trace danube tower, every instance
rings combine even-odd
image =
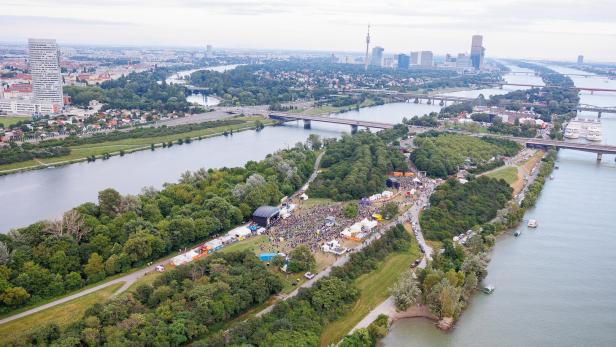
[[[370,25],[368,25],[368,29],[366,37],[366,50],[364,64],[365,62],[365,70],[367,70],[369,62],[369,51],[370,37],[369,33],[370,27]]]

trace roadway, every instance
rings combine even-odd
[[[295,120],[314,121],[329,123],[366,127],[370,128],[387,129],[393,128],[394,124],[378,122],[349,119],[333,117],[318,116],[297,114],[285,113],[269,113],[269,118],[273,119],[282,120],[287,120],[291,121]]]

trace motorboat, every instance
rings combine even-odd
[[[533,228],[537,228],[538,224],[536,220],[534,219],[530,219],[527,225],[528,227]]]
[[[494,292],[495,288],[493,285],[489,285],[482,288],[482,292],[486,294],[492,294]]]
[[[518,229],[518,230],[515,231],[513,235],[516,237],[520,236],[522,233],[522,231]]]

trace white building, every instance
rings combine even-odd
[[[34,104],[43,104],[56,105],[61,108],[63,105],[63,99],[62,80],[59,59],[59,51],[56,41],[51,39],[28,39],[29,65],[32,76]]]
[[[58,113],[60,110],[57,105],[45,103],[43,104],[34,103],[30,100],[24,99],[0,99],[0,111],[5,112],[9,114],[28,115],[37,114],[51,114]]]
[[[433,55],[432,51],[421,51],[420,54],[420,65],[423,66],[429,66],[427,67],[433,66]]]

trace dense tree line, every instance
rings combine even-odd
[[[471,165],[480,165],[490,161],[495,157],[500,155],[509,156],[515,155],[519,150],[519,145],[512,141],[497,139],[490,137],[475,137],[449,133],[431,131],[417,136],[414,141],[417,148],[411,154],[411,159],[417,168],[421,171],[426,171],[429,176],[443,178],[455,173],[466,164]]]
[[[219,120],[193,124],[183,124],[171,127],[164,125],[160,127],[142,127],[133,129],[129,131],[116,131],[105,133],[97,133],[90,136],[81,137],[72,135],[62,139],[51,139],[35,143],[26,143],[19,145],[12,143],[7,147],[0,148],[0,164],[5,164],[30,160],[36,158],[47,158],[64,156],[70,154],[70,146],[75,146],[87,144],[93,144],[110,141],[116,141],[137,138],[146,138],[180,134],[198,130],[237,125],[247,123],[244,119],[228,119],[226,120]],[[257,121],[257,129],[261,129],[264,125]],[[189,139],[185,140],[180,139],[181,142],[190,142]]]
[[[323,170],[311,184],[307,195],[316,197],[331,198],[339,201],[355,199],[368,196],[380,191],[384,188],[387,173],[393,171],[404,171],[408,168],[403,156],[398,149],[388,148],[384,141],[377,135],[367,132],[360,132],[354,135],[343,135],[341,139],[330,143],[327,147],[321,163]]]
[[[240,119],[227,119],[191,124],[183,124],[169,127],[165,125],[157,127],[140,127],[132,129],[128,131],[115,131],[104,133],[96,133],[89,136],[80,137],[76,136],[70,136],[63,139],[52,139],[40,142],[35,146],[40,147],[65,146],[75,146],[87,144],[93,144],[111,141],[115,141],[138,138],[147,138],[181,134],[197,130],[209,129],[243,124],[247,121]]]
[[[361,328],[349,335],[345,336],[338,346],[341,347],[371,347],[376,346],[378,339],[385,337],[387,335],[389,326],[389,316],[382,314],[380,314],[375,321],[374,321],[366,328]]]
[[[70,149],[65,147],[57,146],[52,146],[44,148],[37,148],[28,144],[20,145],[15,143],[11,143],[7,146],[0,147],[0,165],[31,160],[36,158],[37,159],[56,157],[70,154]]]
[[[10,344],[21,345],[92,346],[98,345],[117,346],[177,346],[185,344],[195,338],[219,329],[222,324],[238,316],[247,310],[268,300],[272,294],[278,293],[284,285],[278,275],[267,270],[266,266],[250,251],[224,254],[216,254],[161,274],[152,285],[143,283],[135,291],[119,295],[104,303],[97,303],[86,311],[83,318],[59,332],[57,326],[42,327],[26,337],[18,339]]]
[[[501,105],[513,110],[518,110],[523,108],[522,103],[526,102],[533,103],[542,103],[546,106],[534,106],[533,110],[539,114],[544,121],[551,122],[551,114],[566,114],[572,112],[579,102],[579,98],[578,91],[574,87],[573,81],[568,77],[546,67],[532,63],[522,62],[517,62],[518,66],[536,71],[542,78],[547,87],[524,90],[513,91],[504,95],[494,95],[490,97],[489,105]]]
[[[266,77],[256,73],[260,69],[265,67],[262,65],[246,65],[239,66],[234,69],[223,72],[204,70],[197,71],[192,74],[190,78],[190,83],[196,86],[208,88],[210,93],[214,94],[223,99],[222,105],[271,105],[294,100],[301,97],[305,97],[309,95],[308,91],[301,88],[295,88],[294,84],[290,82]]]
[[[321,279],[309,288],[302,288],[297,296],[277,304],[271,312],[260,317],[251,319],[233,326],[226,334],[219,333],[202,342],[197,342],[195,346],[223,346],[227,345],[276,346],[319,346],[320,335],[326,324],[340,317],[350,309],[357,299],[358,293],[352,282],[356,278],[375,269],[378,263],[391,253],[407,250],[410,246],[411,238],[402,225],[397,225],[386,232],[383,237],[375,241],[358,253],[353,253],[345,265],[333,268],[330,276]]]
[[[247,219],[258,205],[277,204],[284,195],[289,195],[301,186],[311,174],[316,156],[314,152],[300,144],[294,148],[271,154],[260,162],[250,161],[243,167],[202,170],[184,173],[178,183],[165,185],[161,191],[149,187],[139,196],[122,196],[113,189],[102,190],[98,196],[98,203],[85,203],[67,212],[60,220],[40,222],[0,235],[0,312],[7,312],[11,309],[76,289],[87,283],[94,283],[108,276],[128,270],[229,229]]]
[[[403,124],[426,127],[437,127],[438,125],[438,117],[437,119],[438,114],[434,112],[433,112],[428,115],[424,115],[420,117],[418,116],[413,116],[412,118],[408,119],[405,117],[403,120]]]
[[[421,216],[421,224],[427,238],[434,240],[445,240],[468,230],[475,226],[484,224],[495,217],[498,210],[503,208],[512,196],[512,188],[503,180],[497,180],[483,176],[463,184],[455,180],[449,180],[435,190],[430,199],[431,206]]]
[[[534,182],[528,187],[527,191],[524,196],[524,199],[521,204],[522,208],[526,209],[534,206],[544,185],[547,178],[551,173],[555,165],[556,155],[556,151],[550,151],[542,160],[543,162],[539,170],[539,172]]]
[[[522,124],[516,121],[516,124],[509,124],[502,121],[500,117],[496,117],[493,122],[488,128],[488,132],[499,134],[508,135],[516,137],[525,137],[532,138],[537,135],[537,131],[536,127],[526,123]]]
[[[87,107],[91,100],[97,100],[104,104],[103,109],[126,109],[157,110],[163,112],[188,111],[190,105],[186,100],[184,86],[166,84],[165,80],[174,70],[167,68],[155,68],[147,71],[131,73],[118,79],[106,81],[97,86],[67,86],[63,89],[71,98],[73,104],[82,107]]]

